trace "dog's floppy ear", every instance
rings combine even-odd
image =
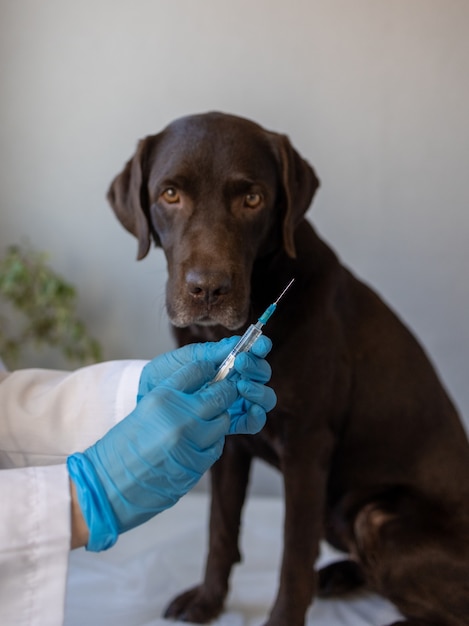
[[[294,231],[309,207],[320,182],[313,169],[299,154],[293,147],[287,135],[276,135],[275,139],[278,156],[280,163],[283,190],[285,203],[282,226],[284,247],[287,253],[291,258],[295,258],[296,254],[294,239]]]
[[[134,155],[127,163],[122,172],[115,177],[107,193],[107,198],[116,215],[125,228],[138,238],[138,260],[143,259],[148,253],[151,241],[149,222],[149,204],[147,188],[147,165],[149,153],[154,145],[155,136],[151,136],[141,140]]]

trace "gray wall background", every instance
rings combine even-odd
[[[134,150],[138,138],[156,132],[179,115],[216,109],[249,117],[270,129],[287,133],[298,150],[314,165],[323,183],[309,214],[321,235],[338,251],[343,261],[381,293],[419,336],[464,415],[469,419],[469,289],[468,285],[469,183],[469,2],[460,0],[174,0],[0,0],[0,255],[9,244],[25,241],[50,254],[50,263],[79,288],[80,313],[103,345],[106,358],[148,358],[173,346],[164,306],[165,261],[162,252],[155,249],[146,260],[136,263],[136,242],[118,223],[104,199],[108,184]],[[266,490],[279,488],[268,473],[255,479]],[[47,355],[44,366],[59,366]]]

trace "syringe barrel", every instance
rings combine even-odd
[[[232,351],[237,354],[249,351],[255,342],[262,333],[262,325],[258,322],[255,324],[251,324],[240,339]]]
[[[224,379],[229,374],[233,367],[235,358],[240,353],[249,351],[257,339],[262,333],[262,325],[258,322],[255,324],[251,324],[235,346],[219,367],[217,372],[212,382],[216,382]]]

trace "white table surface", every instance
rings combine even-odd
[[[205,559],[207,541],[208,495],[193,493],[186,496],[170,510],[166,511],[141,527],[123,535],[111,550],[99,554],[78,550],[71,553],[68,586],[65,626],[169,626],[183,623],[161,619],[161,615],[166,605],[175,595],[200,581]],[[252,496],[247,501],[243,517],[241,548],[244,560],[234,568],[231,580],[231,587],[224,613],[211,625],[222,626],[260,626],[265,622],[276,593],[282,538],[283,503],[280,498]],[[387,602],[371,593],[345,600],[316,600],[307,613],[307,626],[386,626],[399,618],[398,611]],[[319,562],[325,563],[338,557],[325,545]]]

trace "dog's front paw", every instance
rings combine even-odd
[[[217,597],[212,593],[208,592],[204,585],[199,585],[183,593],[175,598],[166,609],[164,613],[164,618],[176,619],[183,622],[202,623],[206,623],[212,620],[218,616],[222,610],[223,606],[224,598]]]

